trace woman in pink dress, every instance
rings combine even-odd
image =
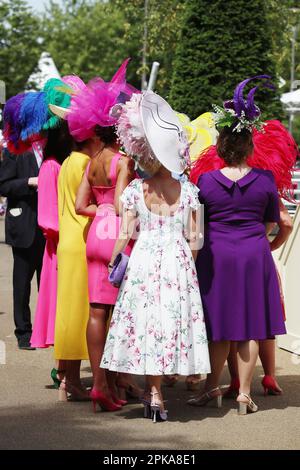
[[[72,139],[68,131],[66,124],[62,123],[61,127],[54,129],[48,131],[47,142],[44,151],[44,158],[39,175],[38,188],[38,224],[43,231],[46,241],[38,298],[31,341],[31,346],[38,348],[46,348],[54,344],[54,337],[56,308],[57,286],[57,262],[56,253],[59,235],[58,220],[58,205],[57,186],[58,176],[61,165],[71,152],[72,148]],[[57,375],[60,371],[53,369],[51,375],[57,387],[59,384],[59,378]]]
[[[119,147],[114,127],[105,127],[96,126],[95,132],[103,145],[102,150],[91,162],[88,166],[77,195],[76,206],[76,213],[94,218],[89,230],[87,242],[88,283],[90,308],[90,315],[87,330],[87,338],[89,354],[93,373],[94,382],[91,394],[94,403],[98,402],[102,406],[109,411],[114,411],[116,407],[103,402],[101,392],[107,379],[110,395],[114,403],[120,407],[127,402],[118,398],[115,388],[115,374],[111,373],[105,374],[104,370],[99,368],[106,338],[107,324],[111,307],[115,305],[118,293],[118,288],[111,285],[108,279],[108,266],[116,239],[118,238],[120,225],[119,208],[119,199],[123,191],[134,177],[134,161],[119,153]],[[131,248],[130,244],[125,251],[130,256]],[[91,204],[91,200],[95,202]]]

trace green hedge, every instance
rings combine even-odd
[[[266,17],[266,1],[260,0],[187,0],[180,41],[177,46],[174,62],[171,91],[169,99],[174,108],[194,118],[206,111],[211,110],[211,103],[221,104],[223,100],[230,98],[237,83],[250,76],[265,73],[271,75],[276,84],[275,64],[272,58],[271,41],[271,32]],[[278,95],[278,89],[276,92],[262,91],[257,92],[257,102],[264,112],[264,118],[282,118],[282,110]]]

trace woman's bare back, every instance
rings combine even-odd
[[[172,215],[178,208],[179,203],[180,199],[181,189],[181,183],[170,176],[171,177],[160,177],[156,176],[153,178],[151,178],[145,181],[143,185],[144,194],[144,198],[147,208],[151,211],[160,215]]]
[[[112,159],[117,153],[110,150],[104,150],[100,155],[92,159],[91,162],[88,174],[88,180],[91,186],[105,186],[109,187],[113,184],[110,178],[110,171]]]

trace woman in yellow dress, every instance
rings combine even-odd
[[[72,399],[79,400],[88,399],[88,394],[82,386],[80,379],[80,369],[81,361],[89,358],[87,349],[86,336],[86,330],[89,314],[88,286],[86,256],[86,240],[90,222],[89,218],[76,214],[75,209],[76,194],[89,161],[93,156],[99,152],[100,141],[96,139],[90,139],[81,146],[80,151],[73,151],[69,157],[65,160],[61,168],[58,180],[59,239],[57,252],[58,274],[57,305],[55,331],[55,359],[59,361],[59,371],[65,370],[65,377],[61,383],[59,391],[59,400],[67,400],[67,393],[71,394]]]
[[[61,383],[60,392],[60,400],[66,399],[67,391],[71,393],[74,398],[83,398],[86,394],[80,383],[80,361],[88,358],[86,339],[85,335],[89,312],[86,257],[85,253],[86,247],[86,240],[89,224],[89,218],[75,214],[75,201],[78,188],[87,165],[90,159],[86,149],[82,149],[86,152],[74,152],[66,159],[61,168],[58,181],[59,236],[59,242],[57,251],[58,273],[57,306],[55,332],[55,359],[60,361],[59,370],[66,369],[66,379]]]

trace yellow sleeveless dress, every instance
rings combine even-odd
[[[75,214],[75,203],[77,192],[87,165],[90,160],[87,155],[74,151],[64,162],[61,168],[58,180],[59,239],[57,254],[58,272],[57,305],[55,331],[55,342],[54,347],[55,359],[68,360],[79,360],[88,359],[88,355],[86,339],[86,330],[89,314],[88,287],[86,253],[86,240],[90,222],[89,218]]]

